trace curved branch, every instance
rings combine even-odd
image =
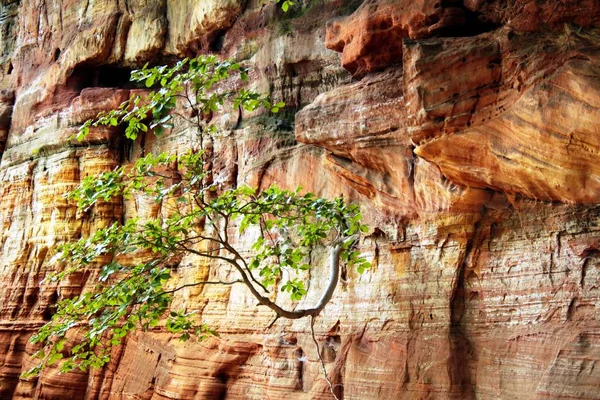
[[[328,304],[332,297],[338,282],[340,273],[339,262],[340,255],[343,250],[343,243],[339,243],[332,248],[330,252],[330,266],[329,283],[317,305],[311,308],[292,310],[294,311],[285,310],[269,299],[263,297],[259,299],[261,305],[265,305],[274,311],[278,316],[289,319],[299,319],[308,316],[316,317],[325,307]]]
[[[239,253],[237,250],[227,243],[223,243],[226,247],[227,250],[243,263],[245,269],[250,278],[250,280],[257,284],[265,293],[269,293],[269,290],[261,283],[255,278],[246,261]]]
[[[244,268],[237,263],[237,259],[231,259],[226,257],[213,255],[197,251],[180,243],[179,246],[191,253],[215,259],[220,259],[229,263],[240,273],[243,282],[251,292],[254,297],[258,300],[259,304],[267,307],[274,311],[278,316],[288,319],[299,319],[308,316],[317,317],[327,304],[328,304],[332,297],[338,282],[340,273],[340,256],[346,244],[357,240],[358,235],[353,235],[335,244],[330,252],[330,264],[329,283],[317,305],[311,308],[301,309],[297,309],[292,311],[284,309],[273,301],[261,294],[252,283],[252,280]]]
[[[238,265],[238,270],[242,275],[244,282],[248,287],[252,293],[259,301],[259,305],[264,305],[271,309],[280,317],[288,319],[299,319],[308,316],[316,317],[325,307],[328,304],[332,297],[338,282],[340,273],[339,262],[340,256],[346,243],[355,241],[358,235],[353,235],[342,242],[338,242],[330,251],[330,269],[329,282],[321,298],[315,307],[290,311],[284,309],[269,299],[261,295],[251,284],[243,270]]]

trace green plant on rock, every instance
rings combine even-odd
[[[132,165],[119,167],[95,176],[87,176],[68,197],[84,213],[113,198],[144,197],[162,205],[162,214],[155,218],[133,218],[104,227],[76,241],[62,245],[55,257],[64,267],[49,278],[58,282],[75,271],[90,270],[96,271],[91,289],[76,297],[59,300],[54,317],[31,339],[42,347],[36,354],[42,363],[29,372],[35,374],[45,367],[59,362],[61,372],[102,366],[109,361],[112,347],[120,344],[127,335],[137,329],[147,330],[160,325],[183,340],[193,337],[203,338],[217,333],[201,321],[194,311],[178,310],[172,306],[173,294],[187,287],[214,284],[234,285],[235,290],[248,289],[261,306],[269,307],[278,317],[293,319],[317,316],[332,298],[339,278],[341,262],[354,266],[360,274],[371,266],[355,248],[359,235],[368,228],[361,224],[360,208],[339,198],[328,200],[299,190],[289,191],[274,186],[261,190],[247,186],[225,188],[212,180],[210,151],[202,146],[203,141],[217,130],[207,115],[219,112],[226,103],[251,111],[261,107],[277,112],[284,104],[272,104],[268,97],[245,89],[230,91],[218,84],[227,79],[247,79],[247,71],[239,64],[210,57],[180,61],[172,67],[148,67],[132,72],[131,79],[151,88],[146,96],[135,96],[114,110],[104,113],[81,127],[78,136],[82,140],[96,125],[123,127],[127,137],[133,139],[141,132],[160,132],[182,121],[192,124],[200,138],[200,148],[178,156],[165,154],[143,156]],[[287,309],[275,301],[277,292],[287,292],[294,303],[306,297],[312,249],[325,247],[330,249],[329,280],[318,302],[313,307]],[[226,265],[236,271],[237,279],[230,281],[198,281],[175,286],[172,279],[179,261],[184,255],[193,255],[211,260],[218,266]],[[238,239],[242,233],[253,239],[250,249],[242,248]]]
[[[268,2],[275,4],[277,4],[281,7],[282,11],[287,12],[291,9],[290,8],[296,4],[296,2],[291,0],[261,0],[259,4],[264,4]]]
[[[285,0],[281,2],[281,7],[284,12],[287,12],[291,6],[293,6],[295,3],[293,1],[289,0]]]

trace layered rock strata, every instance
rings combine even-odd
[[[134,144],[124,141],[119,129],[97,129],[82,143],[71,138],[81,122],[117,105],[136,89],[127,83],[130,70],[148,62],[161,64],[203,52],[244,60],[252,69],[249,85],[287,103],[286,111],[276,116],[231,112],[220,119],[224,130],[213,141],[215,179],[232,184],[300,186],[323,196],[338,196],[360,203],[370,230],[360,247],[374,265],[364,276],[345,269],[336,294],[315,324],[321,355],[340,399],[596,399],[600,390],[600,314],[600,209],[598,205],[600,152],[599,2],[595,1],[436,1],[346,0],[300,1],[286,14],[273,5],[253,1],[32,1],[5,1],[0,12],[0,398],[29,399],[330,399],[307,321],[278,321],[269,328],[274,316],[239,285],[186,288],[177,294],[173,307],[199,311],[204,321],[219,330],[221,338],[183,344],[160,328],[131,336],[103,370],[62,374],[50,367],[38,379],[18,377],[33,365],[30,335],[52,316],[55,301],[89,290],[95,272],[75,274],[58,283],[41,282],[46,275],[60,267],[51,259],[56,246],[126,217],[155,215],[160,209],[141,198],[103,203],[84,215],[62,196],[85,176],[132,162],[144,152],[182,151],[192,146],[193,132],[178,127],[167,136],[139,138]],[[176,268],[173,286],[207,278],[229,280],[236,276],[227,266],[185,256]],[[318,299],[327,271],[317,267],[312,274],[310,295],[300,306],[310,305]],[[251,233],[235,239],[237,245],[248,249]],[[315,264],[326,265],[326,252],[313,255]],[[282,293],[278,300],[293,307]]]

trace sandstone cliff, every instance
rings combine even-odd
[[[81,215],[61,196],[86,176],[132,161],[143,152],[176,151],[189,147],[189,132],[177,130],[159,139],[147,136],[128,146],[118,130],[96,130],[83,144],[69,139],[83,121],[129,97],[128,72],[146,63],[163,63],[199,53],[217,53],[252,65],[251,86],[287,103],[285,113],[275,116],[232,113],[223,120],[224,132],[214,141],[215,172],[221,180],[265,187],[274,182],[291,189],[299,185],[323,196],[341,195],[361,204],[371,230],[361,246],[375,266],[363,276],[345,270],[337,293],[315,325],[329,375],[343,399],[600,399],[600,248],[600,2],[596,0],[447,0],[302,0],[288,13],[255,0],[4,0],[0,6],[0,399],[330,399],[306,321],[279,321],[267,329],[273,317],[267,309],[257,307],[243,287],[195,287],[177,294],[176,304],[202,312],[203,319],[221,332],[221,339],[181,343],[159,329],[131,337],[103,371],[60,373],[48,369],[38,378],[22,379],[18,376],[32,365],[29,336],[53,314],[52,303],[86,289],[91,276],[79,273],[58,284],[39,284],[55,267],[51,255],[56,245],[123,217],[160,212],[142,199],[101,204],[91,215]],[[227,279],[232,270],[189,257],[180,262],[176,280],[183,283],[210,276]],[[327,271],[315,271],[310,284],[318,290]]]

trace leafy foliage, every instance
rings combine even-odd
[[[279,4],[281,8],[284,12],[288,12],[291,6],[292,7],[295,3],[295,2],[291,0],[269,0],[272,3]],[[264,0],[261,2],[263,3],[268,0]]]
[[[173,129],[173,117],[177,116],[197,127],[201,146],[204,135],[216,132],[216,127],[210,123],[212,115],[220,109],[226,101],[230,100],[235,108],[241,107],[248,111],[253,111],[261,106],[276,113],[286,104],[282,103],[271,104],[268,97],[246,89],[236,91],[228,90],[218,87],[219,83],[237,74],[242,81],[248,81],[247,70],[238,63],[230,61],[220,61],[214,56],[204,56],[191,60],[185,59],[176,63],[173,67],[159,66],[150,68],[146,65],[143,69],[132,71],[131,81],[142,84],[147,88],[155,89],[143,97],[135,96],[120,105],[117,109],[102,113],[94,120],[88,120],[80,128],[76,136],[79,141],[89,134],[91,127],[106,126],[124,126],[126,138],[135,140],[140,133],[146,133],[150,129],[154,134],[161,135],[165,129]],[[178,100],[184,103],[189,115],[183,115],[175,110]]]
[[[281,2],[281,7],[284,12],[286,12],[288,11],[290,7],[294,5],[294,2],[289,0],[283,0],[285,1]]]
[[[198,320],[196,313],[172,309],[173,293],[186,287],[214,284],[244,284],[262,305],[270,307],[279,316],[294,318],[318,314],[324,305],[304,311],[286,311],[270,299],[272,291],[277,288],[289,294],[293,301],[300,301],[307,293],[307,271],[311,269],[311,251],[319,247],[334,247],[335,255],[362,273],[371,266],[354,247],[358,235],[368,229],[362,224],[359,207],[340,198],[328,200],[300,190],[290,191],[273,186],[263,191],[246,186],[223,188],[211,181],[210,152],[201,149],[178,156],[164,154],[143,156],[130,166],[122,166],[95,176],[87,176],[68,197],[83,212],[114,198],[144,197],[160,204],[163,211],[157,218],[131,218],[122,223],[116,222],[74,242],[61,245],[56,258],[65,267],[48,278],[57,281],[76,271],[96,270],[96,282],[91,291],[58,302],[55,315],[31,340],[44,346],[36,354],[43,362],[29,373],[37,373],[44,367],[65,358],[60,367],[61,371],[99,367],[109,361],[113,346],[119,345],[130,332],[140,328],[146,330],[161,326],[184,341],[193,336],[202,338],[217,333]],[[78,135],[82,139],[95,125],[122,126],[130,140],[141,132],[169,129],[179,98],[198,119],[185,119],[197,129],[201,138],[217,130],[203,114],[219,111],[226,101],[250,111],[262,106],[274,112],[285,105],[281,103],[273,105],[267,97],[244,89],[234,92],[220,90],[218,83],[236,74],[244,81],[247,77],[247,71],[235,62],[219,62],[215,57],[202,57],[192,60],[184,60],[171,67],[146,67],[132,73],[132,79],[154,89],[145,97],[133,97],[115,110],[100,114],[97,119],[84,123]],[[182,256],[192,254],[234,267],[240,278],[232,282],[210,281],[193,282],[177,287],[172,284],[173,270]],[[249,252],[236,247],[236,238],[245,233],[256,238]]]

